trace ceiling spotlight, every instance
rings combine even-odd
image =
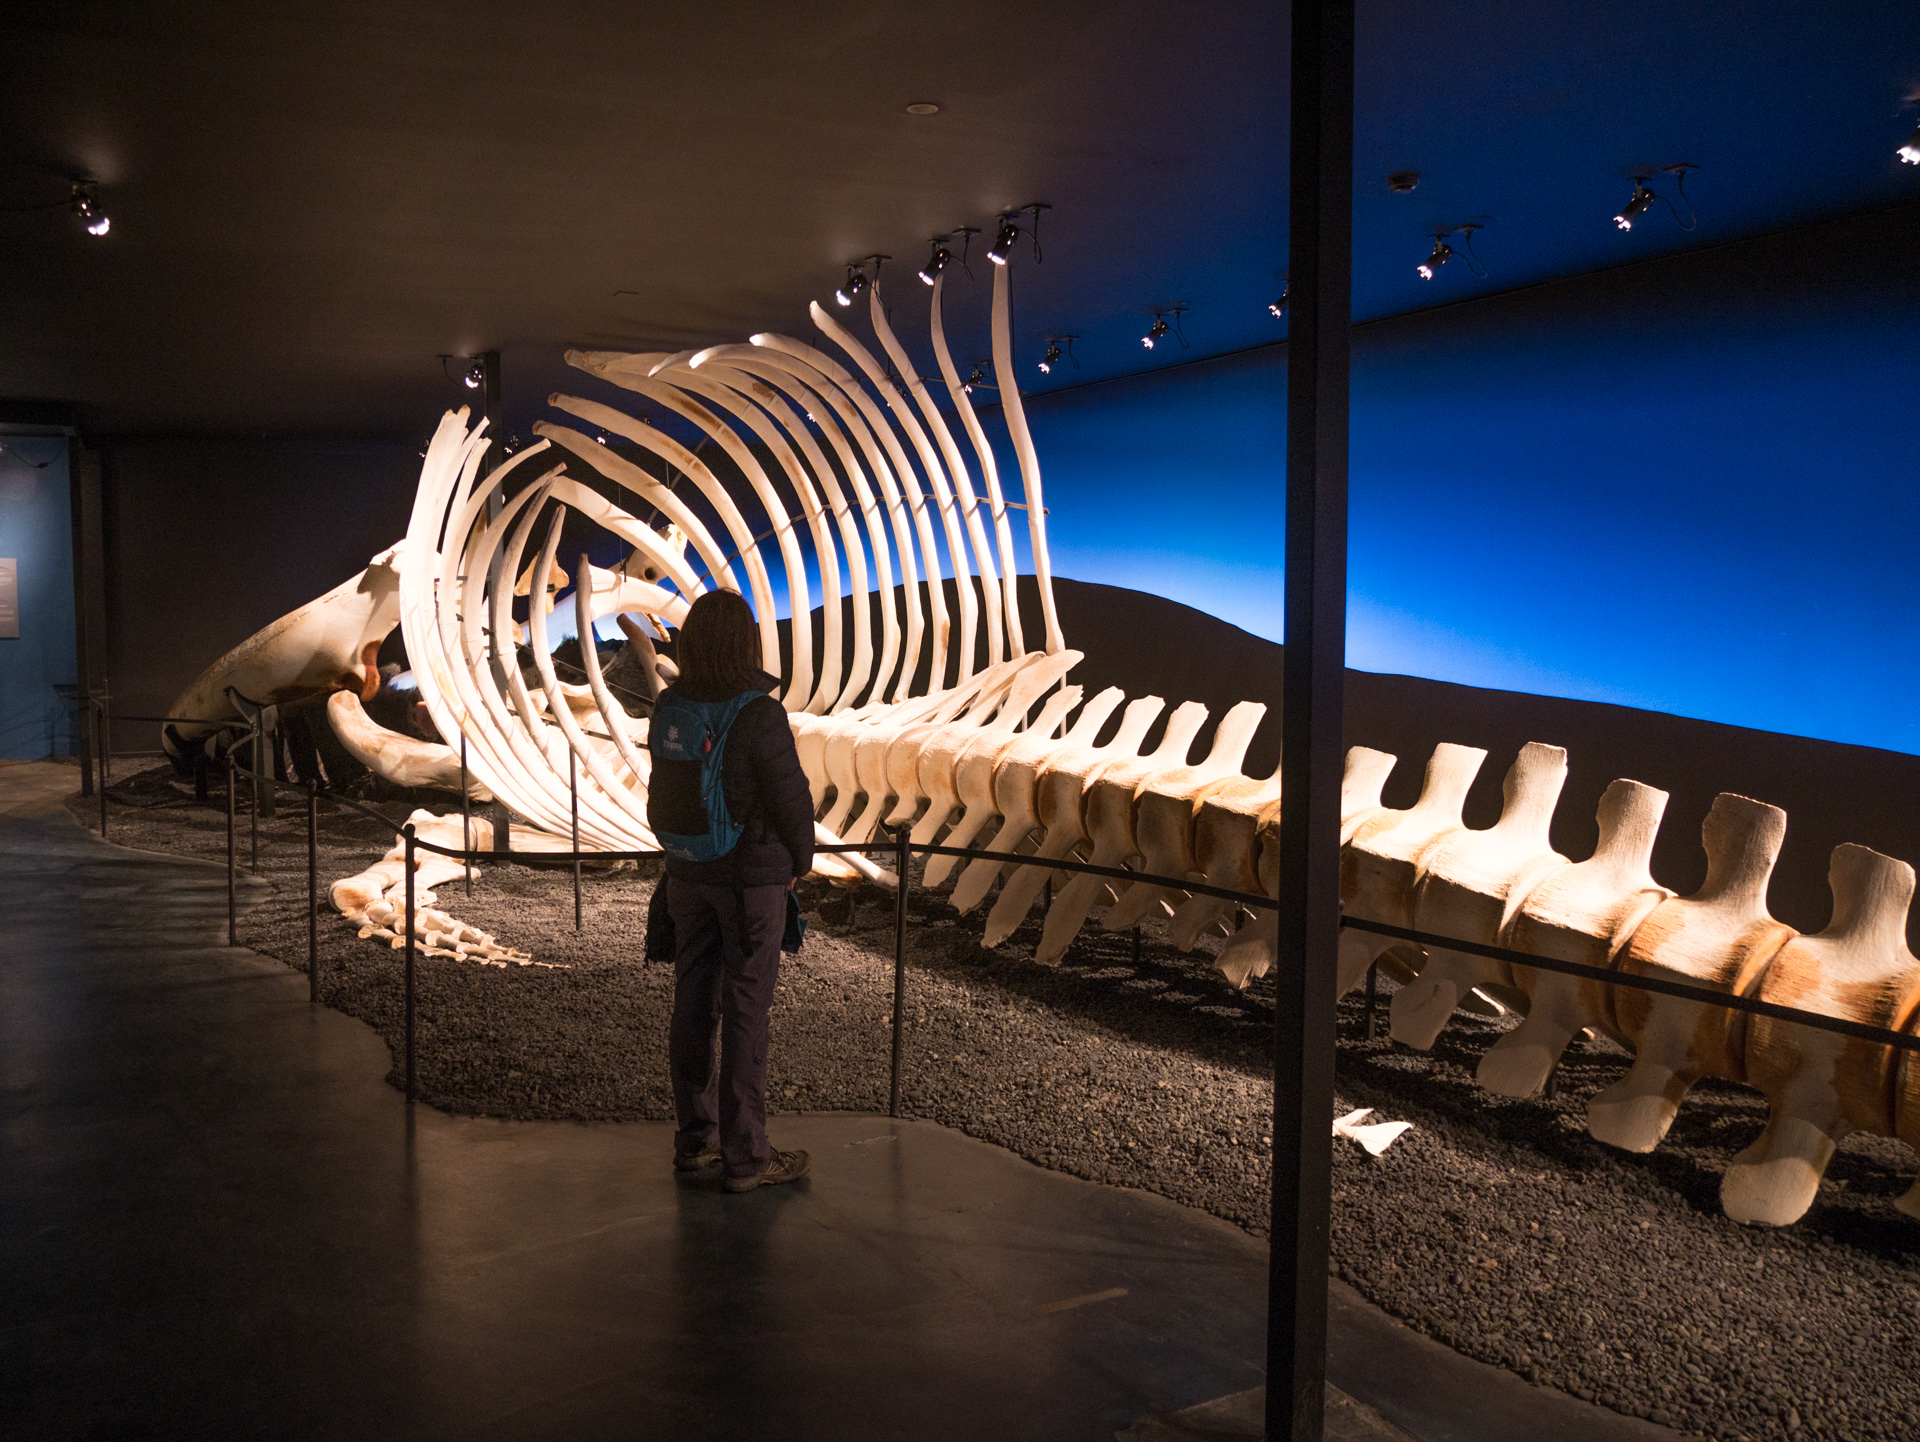
[[[111,220],[98,206],[91,182],[74,182],[70,202],[72,212],[80,219],[87,233],[97,236],[104,236],[110,232]]]
[[[1187,308],[1184,303],[1153,310],[1154,320],[1148,331],[1140,340],[1144,348],[1151,350],[1171,332],[1184,348],[1189,348],[1180,320]],[[1168,320],[1169,315],[1173,317],[1172,324]]]
[[[485,381],[484,360],[477,356],[442,353],[437,357],[442,365],[443,373],[449,381],[457,381],[468,389],[480,389]],[[456,373],[452,368],[451,362],[462,362],[461,369]]]
[[[1403,170],[1389,174],[1386,179],[1389,190],[1399,194],[1409,193],[1417,187],[1420,179],[1418,172],[1410,170]]]
[[[906,114],[919,117],[931,116],[940,113],[941,108],[937,103],[921,101],[908,104],[903,108]]]
[[[1281,319],[1285,317],[1288,308],[1290,296],[1290,277],[1283,285],[1283,290],[1279,298],[1269,304],[1269,311],[1274,318]]]
[[[521,448],[522,443],[516,432],[510,434],[503,446],[503,453],[506,457],[510,457],[518,453]]]
[[[1051,209],[1048,203],[1032,202],[1001,214],[995,242],[988,252],[989,260],[998,265],[1006,266],[1013,246],[1023,231],[1032,241],[1036,264],[1042,259],[1038,233],[1040,214]],[[1029,213],[1031,218],[1023,228],[1013,217],[1021,212]]]
[[[1060,346],[1056,343],[1050,342],[1045,355],[1038,365],[1038,369],[1044,374],[1051,373],[1054,363],[1062,358],[1063,352]]]
[[[1467,269],[1476,277],[1486,279],[1489,273],[1486,267],[1477,257],[1474,247],[1474,236],[1485,224],[1484,219],[1477,219],[1437,229],[1434,233],[1433,249],[1427,259],[1416,268],[1420,279],[1432,281],[1440,267],[1457,256],[1462,258]],[[1449,242],[1454,237],[1461,239],[1461,246],[1457,249]]]
[[[1920,165],[1920,127],[1917,127],[1914,133],[1900,149],[1897,153],[1899,159],[1908,164]]]
[[[868,288],[869,281],[861,264],[849,264],[847,268],[847,277],[842,287],[835,291],[836,302],[843,307],[851,306],[855,298]]]
[[[972,363],[971,371],[967,379],[962,386],[963,393],[971,395],[976,386],[988,384],[986,377],[988,368],[992,362],[984,360],[977,360]]]
[[[596,438],[597,443],[602,446],[606,446],[610,443],[604,428],[597,433]]]
[[[1048,348],[1038,367],[1043,374],[1050,374],[1055,366],[1063,357],[1078,367],[1078,362],[1072,352],[1072,344],[1078,337],[1074,335],[1057,335],[1048,337]],[[1061,342],[1065,342],[1065,348],[1063,352]]]
[[[935,284],[936,279],[953,259],[950,251],[943,242],[947,237],[939,237],[933,242],[934,248],[925,267],[917,273],[924,284],[931,286]]]
[[[1646,176],[1637,176],[1635,180],[1635,189],[1628,203],[1614,218],[1617,227],[1623,231],[1631,230],[1636,219],[1656,202],[1658,196],[1646,183]]]
[[[1644,171],[1633,176],[1634,190],[1628,202],[1614,218],[1615,226],[1623,232],[1633,230],[1635,222],[1657,203],[1666,205],[1674,221],[1683,230],[1691,232],[1696,228],[1697,216],[1685,193],[1686,173],[1698,167],[1690,163],[1682,162],[1659,167],[1659,173],[1673,176],[1679,205],[1653,188],[1652,182],[1654,171]],[[1683,220],[1679,206],[1686,206],[1687,214]]]
[[[1006,265],[1013,246],[1016,242],[1021,230],[1010,213],[1001,217],[995,242],[988,254],[988,259],[997,265]]]

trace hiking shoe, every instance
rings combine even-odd
[[[722,1153],[718,1148],[710,1146],[696,1152],[684,1153],[676,1151],[673,1163],[674,1170],[678,1172],[688,1172],[697,1171],[722,1160]]]
[[[806,1151],[784,1151],[774,1150],[766,1167],[760,1172],[744,1176],[727,1176],[724,1183],[725,1190],[731,1193],[744,1193],[764,1185],[775,1185],[793,1182],[807,1175],[810,1168],[810,1157]]]

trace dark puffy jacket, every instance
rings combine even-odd
[[[745,821],[740,841],[728,855],[703,863],[667,858],[666,874],[685,881],[714,886],[783,886],[812,869],[814,804],[784,707],[770,696],[762,696],[741,709],[728,732],[721,773],[729,813]],[[729,698],[676,688],[686,699],[709,703]],[[779,684],[775,677],[760,673],[760,689],[770,690]]]

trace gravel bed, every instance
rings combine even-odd
[[[1858,1136],[1840,1146],[1813,1212],[1793,1229],[1742,1229],[1720,1214],[1717,1185],[1727,1160],[1762,1129],[1765,1104],[1747,1088],[1708,1083],[1696,1090],[1660,1151],[1638,1158],[1599,1145],[1583,1129],[1584,1100],[1623,1072],[1627,1056],[1603,1042],[1580,1043],[1562,1068],[1555,1100],[1507,1101],[1474,1086],[1473,1069],[1499,1025],[1458,1015],[1429,1055],[1368,1040],[1358,995],[1340,1008],[1339,1103],[1416,1123],[1381,1159],[1335,1140],[1333,1246],[1338,1274],[1387,1311],[1464,1354],[1615,1409],[1711,1438],[1908,1439],[1920,1414],[1920,1225],[1893,1210],[1916,1165],[1904,1144]],[[997,952],[979,945],[980,923],[916,888],[910,904],[908,1042],[902,1107],[1080,1177],[1154,1191],[1267,1234],[1272,989],[1231,990],[1200,956],[1182,956],[1150,931],[1136,964],[1129,938],[1089,929],[1057,968],[1031,963],[1041,912]],[[586,874],[584,935],[574,935],[569,874],[487,866],[468,901],[458,881],[440,890],[444,908],[563,969],[501,969],[422,958],[418,969],[419,1083],[423,1099],[450,1112],[524,1119],[622,1120],[672,1117],[663,1061],[672,976],[639,958],[651,877],[644,866]],[[868,889],[856,898],[809,883],[802,891],[812,923],[804,953],[786,960],[773,1013],[770,1111],[885,1110],[892,993],[893,899]],[[124,845],[222,858],[225,816],[161,770],[115,783],[114,840]],[[304,969],[304,809],[297,804],[261,827],[261,870],[274,892],[241,922],[242,943]],[[324,1000],[400,1043],[399,957],[325,913],[320,928]],[[369,866],[392,836],[322,799],[321,885]]]

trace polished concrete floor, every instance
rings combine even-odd
[[[305,980],[269,959],[222,946],[226,888],[221,870],[100,845],[57,805],[77,775],[65,767],[0,767],[0,1435],[9,1438],[713,1438],[1092,1439],[1248,1435],[1257,1417],[1263,1355],[1265,1248],[1233,1227],[1153,1196],[1074,1181],[942,1128],[853,1114],[777,1119],[776,1142],[813,1151],[816,1175],[799,1185],[730,1198],[713,1171],[688,1181],[671,1174],[668,1126],[478,1122],[411,1107],[385,1083],[388,1051],[363,1025],[307,1002]],[[1526,1385],[1412,1335],[1340,1288],[1334,1301],[1333,1375],[1338,1435],[1421,1439],[1665,1436]]]

